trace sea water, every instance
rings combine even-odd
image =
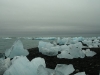
[[[1,36],[0,39],[0,53],[4,53],[6,49],[12,48],[11,47],[14,43],[17,39],[18,41],[18,37],[13,37],[10,39],[3,39]],[[31,48],[38,47],[39,41],[41,40],[34,40],[30,39],[20,38],[21,42],[22,42],[25,49],[30,49]],[[51,42],[55,40],[43,40],[46,41],[50,41]],[[33,36],[33,38],[34,38],[34,37]]]

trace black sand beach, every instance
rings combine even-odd
[[[99,75],[100,67],[100,48],[90,48],[90,50],[95,51],[97,54],[96,55],[92,57],[79,58],[75,59],[77,58],[73,59],[60,59],[56,57],[58,56],[47,56],[40,53],[38,47],[29,49],[28,48],[29,54],[27,57],[30,61],[34,58],[36,57],[40,57],[44,58],[46,63],[46,67],[49,68],[54,69],[55,68],[57,64],[68,64],[66,65],[70,64],[74,64],[73,65],[75,69],[75,71],[70,75],[73,75],[78,72],[82,72],[85,71],[86,75]],[[84,49],[86,49],[85,47]]]

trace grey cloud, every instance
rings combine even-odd
[[[31,1],[25,0],[0,0],[0,34],[3,35],[21,35],[25,36],[26,35],[25,33],[32,35],[48,34],[52,35],[56,34],[63,35],[75,33],[75,34],[79,33],[86,34],[99,34],[100,30],[100,9],[99,11],[100,4],[100,0],[80,0],[75,1],[69,0],[34,0],[29,0]]]

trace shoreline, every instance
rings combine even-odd
[[[99,75],[100,67],[100,48],[88,48],[89,49],[92,51],[95,51],[97,54],[95,56],[91,57],[80,58],[68,59],[63,59],[65,58],[61,59],[57,58],[57,56],[48,56],[44,55],[41,53],[39,51],[38,47],[33,48],[27,49],[29,51],[29,55],[27,57],[30,61],[34,58],[36,57],[40,57],[44,58],[46,63],[46,67],[49,68],[54,69],[55,68],[57,64],[73,64],[73,65],[75,69],[75,71],[71,74],[69,75],[72,75],[78,72],[83,72],[84,71],[87,73],[85,74],[92,75]],[[87,48],[83,48],[84,50],[87,49]]]

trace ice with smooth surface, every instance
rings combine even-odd
[[[64,75],[64,74],[58,71],[51,69],[46,68],[42,65],[41,64],[38,68],[37,73],[39,75]]]
[[[37,68],[41,65],[43,65],[45,68],[45,64],[44,59],[39,57],[34,59],[30,62],[25,56],[20,56],[16,58],[14,58],[14,59],[11,66],[5,71],[4,75],[37,75]]]
[[[45,60],[43,58],[37,57],[38,58],[34,58],[31,62],[31,65],[33,68],[34,75],[37,75],[37,70],[40,65],[43,65],[41,66],[46,67]]]
[[[74,72],[75,70],[72,64],[67,65],[65,64],[57,64],[55,70],[56,70],[64,74],[64,75],[68,75]]]
[[[5,51],[5,56],[10,58],[14,58],[14,56],[21,56],[21,55],[25,56],[29,54],[29,52],[25,49],[24,48],[22,42],[19,40],[15,41],[15,42],[11,48]]]
[[[91,49],[87,49],[82,51],[86,54],[87,57],[92,57],[97,54],[95,53],[97,52],[91,51],[89,50]]]
[[[80,72],[75,74],[73,75],[86,75],[85,72]]]

